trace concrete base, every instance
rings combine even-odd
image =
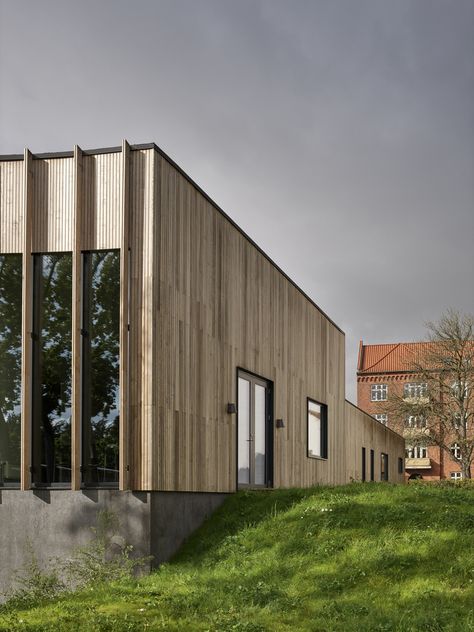
[[[0,493],[0,598],[12,585],[16,571],[30,561],[32,549],[41,565],[47,565],[52,558],[66,558],[75,549],[91,540],[93,534],[91,530],[97,523],[97,514],[103,510],[109,510],[117,516],[120,522],[120,534],[128,544],[133,545],[136,556],[152,556],[152,567],[170,559],[183,543],[226,498],[227,494],[209,493],[167,492],[123,492],[108,489],[76,491],[64,490],[48,490],[26,491],[3,489]]]

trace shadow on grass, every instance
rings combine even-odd
[[[282,554],[297,553],[302,539],[312,526],[316,530],[346,529],[351,532],[368,530],[372,535],[389,528],[400,533],[412,530],[437,529],[442,530],[455,528],[466,533],[469,538],[474,531],[474,489],[428,487],[427,485],[409,486],[355,483],[340,487],[317,487],[306,489],[285,489],[266,491],[242,491],[229,497],[213,515],[185,544],[171,562],[200,562],[209,552],[216,551],[224,541],[250,527],[257,527],[266,520],[277,519],[270,524],[273,528],[280,522],[280,530],[291,529],[291,538],[287,538]],[[296,519],[295,514],[301,506],[301,511],[301,520]],[[321,512],[321,503],[325,504],[328,512]]]

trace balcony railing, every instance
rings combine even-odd
[[[431,469],[431,459],[426,457],[427,458],[405,458],[405,470],[412,469]]]

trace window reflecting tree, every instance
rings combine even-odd
[[[69,483],[71,479],[71,320],[72,294],[72,259],[70,254],[53,253],[34,256],[34,290],[33,327],[34,333],[33,358],[33,482],[37,485],[49,485],[57,483]]]
[[[98,251],[84,254],[83,259],[84,286],[83,291],[83,480],[86,485],[117,483],[119,474],[119,365],[120,285],[120,251]]]
[[[0,255],[0,486],[7,485],[18,485],[20,481],[20,464],[21,413],[20,409],[21,401],[21,357],[22,281],[22,256],[18,254]]]

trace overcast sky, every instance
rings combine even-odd
[[[417,340],[425,336],[424,321],[437,318],[448,306],[474,313],[474,0],[251,0],[133,0],[33,0],[0,0],[0,153],[21,153],[25,146],[36,152],[119,145],[123,137],[132,143],[157,142],[285,270],[346,333],[348,397],[355,402],[355,375],[358,340],[368,343]]]

